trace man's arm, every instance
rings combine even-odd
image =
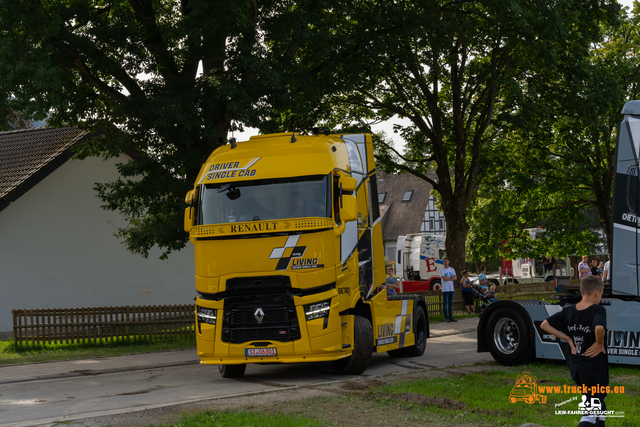
[[[547,320],[544,320],[540,327],[547,332],[555,336],[560,339],[564,340],[568,342],[570,346],[572,354],[576,354],[577,351],[573,342],[571,338],[566,334],[560,331],[549,324]]]
[[[605,328],[601,325],[596,325],[595,330],[596,342],[590,347],[586,350],[584,354],[589,357],[594,357],[601,353],[606,353],[604,346]]]

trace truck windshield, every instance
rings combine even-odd
[[[307,217],[331,217],[330,188],[330,175],[323,176],[312,176],[278,179],[245,181],[220,184],[205,184],[200,187],[199,196],[199,209],[197,223],[201,225],[253,221],[274,220]]]

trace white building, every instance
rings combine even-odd
[[[145,258],[130,253],[114,235],[117,228],[125,225],[124,218],[116,212],[103,210],[94,189],[95,183],[112,181],[118,178],[115,159],[107,161],[97,158],[77,160],[71,158],[71,148],[87,134],[75,128],[47,129],[47,128],[0,132],[0,287],[3,296],[0,300],[0,336],[5,337],[13,331],[12,309],[66,308],[178,304],[192,303],[195,295],[193,247],[189,244],[184,250],[170,255],[168,260],[159,260],[159,250]]]

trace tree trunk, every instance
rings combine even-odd
[[[447,221],[447,229],[445,243],[446,252],[450,262],[450,266],[456,270],[458,279],[461,277],[461,271],[465,269],[466,239],[470,228],[466,219],[467,206],[462,207],[455,200],[447,201],[442,200],[443,209],[445,217]]]

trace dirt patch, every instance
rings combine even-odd
[[[363,391],[368,389],[371,387],[386,385],[384,382],[377,379],[371,379],[367,380],[358,380],[341,383],[339,387],[343,390],[354,391]]]
[[[424,406],[435,406],[443,409],[454,410],[465,410],[467,406],[466,402],[462,402],[452,399],[441,397],[436,398],[413,393],[406,392],[393,398],[405,402],[412,403]]]

